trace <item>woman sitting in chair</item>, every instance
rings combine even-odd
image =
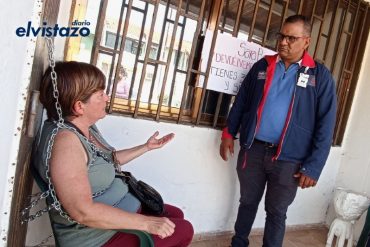
[[[50,68],[46,71],[42,81],[40,99],[47,111],[48,118],[45,122],[43,128],[34,158],[34,163],[39,174],[45,182],[49,185],[49,173],[51,183],[55,190],[56,197],[62,206],[60,210],[54,210],[49,211],[56,242],[62,246],[126,246],[130,247],[139,246],[139,240],[135,235],[119,231],[119,229],[129,229],[143,231],[150,233],[156,247],[165,246],[189,246],[193,236],[193,229],[191,223],[185,220],[183,213],[179,208],[165,204],[165,213],[159,216],[151,216],[141,208],[140,201],[128,191],[128,185],[119,178],[115,178],[115,168],[113,164],[123,165],[148,151],[162,147],[173,138],[175,134],[169,134],[161,138],[157,138],[158,132],[151,136],[145,144],[128,149],[116,151],[104,140],[94,124],[100,119],[105,118],[108,96],[104,93],[105,83],[105,78],[102,72],[93,65],[77,62],[58,62],[55,66],[55,71],[57,75],[57,93],[53,89]],[[77,129],[61,129],[55,134],[55,128],[61,112],[66,125]],[[56,103],[55,94],[60,94],[58,98],[61,110],[57,110]],[[54,138],[54,142],[49,143],[50,138]],[[54,201],[48,200],[49,206]]]

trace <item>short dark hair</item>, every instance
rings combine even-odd
[[[284,22],[284,24],[287,23],[295,23],[299,22],[303,24],[305,33],[309,36],[311,35],[311,23],[309,18],[303,15],[294,15],[287,17]]]
[[[91,64],[80,62],[71,61],[67,62],[56,62],[54,68],[57,75],[57,88],[59,92],[59,96],[58,99],[62,109],[63,117],[75,115],[73,113],[73,105],[78,101],[87,102],[91,95],[96,92],[105,88],[105,76],[98,68]],[[58,120],[59,117],[55,105],[56,100],[53,96],[53,86],[51,76],[51,68],[49,67],[45,72],[40,85],[40,100],[44,107],[46,108],[48,117],[50,119]]]

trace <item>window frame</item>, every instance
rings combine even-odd
[[[366,42],[368,38],[365,28],[370,23],[369,4],[363,0],[340,0],[332,1],[328,0],[324,3],[319,4],[317,0],[306,1],[294,0],[285,1],[263,0],[202,0],[197,15],[188,10],[195,7],[187,1],[179,1],[180,5],[170,5],[177,1],[170,2],[155,0],[141,0],[146,3],[154,6],[153,18],[155,19],[159,4],[166,5],[167,11],[171,8],[176,10],[176,16],[167,20],[173,24],[174,34],[187,18],[194,20],[198,22],[189,55],[175,48],[173,34],[168,53],[168,57],[175,56],[176,65],[183,62],[181,57],[188,55],[188,65],[186,71],[176,68],[176,73],[183,73],[186,77],[183,89],[180,107],[173,107],[164,103],[172,100],[173,88],[173,81],[169,100],[164,100],[164,85],[161,91],[158,104],[148,103],[130,99],[124,100],[114,98],[117,82],[117,76],[113,76],[113,85],[112,96],[108,109],[108,113],[113,113],[151,119],[157,121],[165,121],[191,125],[212,127],[218,129],[225,125],[228,112],[233,101],[233,96],[211,91],[206,89],[210,66],[210,61],[205,74],[199,70],[199,62],[202,43],[199,38],[206,29],[213,30],[214,34],[209,54],[212,58],[214,46],[218,33],[226,32],[236,37],[243,31],[250,41],[271,49],[276,49],[276,42],[272,40],[273,28],[281,27],[284,19],[290,14],[304,14],[311,17],[311,23],[315,26],[317,33],[311,48],[313,57],[326,64],[329,70],[338,74],[337,86],[338,104],[337,119],[334,136],[333,145],[341,145],[353,99]],[[119,50],[131,39],[127,37],[128,19],[132,10],[137,11],[137,7],[133,6],[133,0],[129,0],[121,10],[117,31],[123,29],[122,35],[116,41],[114,47],[109,49],[100,46],[101,34],[108,0],[101,0],[95,38],[92,50],[91,63],[96,65],[98,52],[106,52],[116,57],[117,64],[121,64],[123,53]],[[166,67],[166,79],[171,60],[164,62],[153,59],[153,49],[161,50],[161,44],[152,43],[152,32],[144,42],[151,49],[145,49],[144,59],[135,58],[143,64],[142,74],[146,74],[146,66],[160,65]],[[196,82],[200,76],[204,76],[205,80],[203,88],[195,87]],[[139,76],[139,86],[138,93],[140,96],[145,76]],[[110,72],[112,76],[117,74],[117,68],[111,65]],[[72,8],[77,8],[79,0],[73,0]],[[265,18],[265,24],[261,26],[261,17]],[[156,73],[153,73],[152,85],[155,81]],[[278,26],[276,22],[276,15],[280,18]],[[142,42],[142,32],[137,44]],[[126,19],[123,18],[124,7],[126,12]],[[73,19],[81,18],[81,16],[74,16]],[[338,53],[343,54],[338,60]],[[319,57],[323,49],[324,55]],[[338,52],[342,48],[343,53]]]

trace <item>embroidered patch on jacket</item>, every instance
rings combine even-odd
[[[310,75],[308,79],[308,83],[306,83],[310,86],[311,86],[315,87],[316,85],[316,80],[315,75]]]
[[[266,72],[265,71],[262,71],[258,72],[258,74],[257,79],[260,80],[265,80],[266,78]]]

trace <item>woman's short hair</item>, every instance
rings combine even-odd
[[[91,64],[80,62],[71,61],[67,62],[56,62],[54,68],[57,75],[57,88],[59,93],[59,97],[58,99],[62,109],[63,117],[74,115],[73,110],[73,105],[78,101],[87,102],[91,95],[96,92],[105,88],[105,76],[98,68]],[[51,76],[51,68],[49,67],[45,72],[40,85],[40,100],[44,107],[46,108],[48,117],[50,119],[58,120],[59,117],[56,108],[55,103],[56,101],[53,95],[53,86]]]

